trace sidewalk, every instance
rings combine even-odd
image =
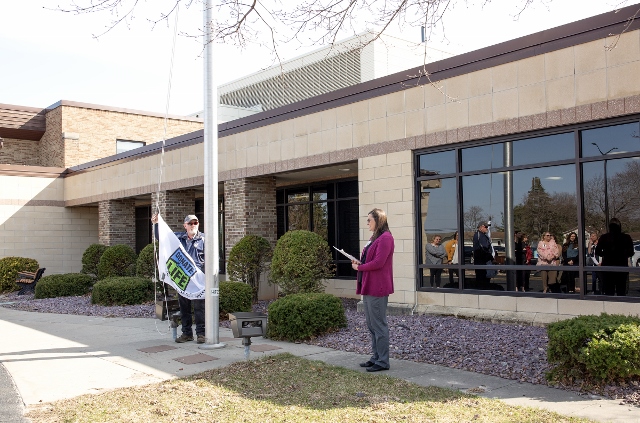
[[[151,319],[90,317],[17,311],[0,307],[0,333],[4,336],[0,347],[0,397],[4,402],[0,403],[0,422],[25,422],[21,414],[24,407],[90,393],[97,393],[114,388],[141,385],[193,374],[244,360],[244,348],[239,339],[231,338],[231,330],[220,329],[220,341],[226,344],[225,349],[201,350],[196,343],[174,344],[167,323]],[[403,379],[424,386],[432,385],[467,391],[485,397],[501,399],[508,404],[543,408],[570,416],[585,417],[604,422],[640,422],[640,408],[620,404],[616,400],[588,399],[567,391],[427,364],[392,359],[391,370],[382,374]],[[359,362],[366,361],[366,356],[314,346],[253,338],[251,358],[286,352],[313,360],[320,360],[330,364],[360,371]],[[2,365],[8,371],[8,375],[2,371]]]

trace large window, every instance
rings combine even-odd
[[[424,150],[416,153],[416,210],[419,217],[416,249],[418,256],[417,288],[423,290],[435,289],[509,291],[523,295],[560,295],[569,297],[600,298],[604,295],[640,297],[640,131],[640,123],[637,117],[606,122],[600,125],[578,125],[555,132],[551,131],[458,145],[454,148]],[[630,236],[633,244],[633,256],[627,260],[622,243],[625,237],[617,237],[613,247],[601,254],[617,256],[616,265],[593,254],[597,240],[606,233],[614,217],[621,222],[622,230]],[[483,240],[490,259],[478,248]],[[544,250],[555,252],[550,260]]]
[[[307,230],[312,231],[323,237],[328,242],[329,246],[335,246],[357,256],[359,251],[358,198],[358,188],[356,179],[280,189],[277,192],[277,218],[278,238],[290,230]],[[331,247],[332,253],[336,267],[336,278],[354,278],[356,274],[351,267],[351,263]]]

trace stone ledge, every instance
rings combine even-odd
[[[415,314],[425,314],[457,317],[458,318],[476,321],[511,324],[519,324],[535,326],[546,327],[548,324],[576,317],[572,315],[528,312],[518,312],[498,310],[457,307],[434,305],[419,305],[415,311]],[[387,315],[412,315],[412,305],[395,303],[389,303],[387,309]],[[362,300],[357,305],[357,311],[364,312]]]

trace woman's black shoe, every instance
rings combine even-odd
[[[367,361],[359,364],[360,367],[364,367],[366,368],[371,367],[375,365],[375,363],[370,361]]]

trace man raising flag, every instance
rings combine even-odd
[[[185,232],[173,232],[159,215],[155,214],[151,219],[155,226],[155,234],[159,242],[159,250],[158,273],[161,281],[173,287],[179,294],[179,303],[182,325],[182,335],[175,340],[178,344],[194,340],[192,327],[193,317],[195,317],[197,344],[205,344],[205,306],[204,293],[205,285],[204,264],[205,266],[204,255],[205,242],[204,233],[199,232],[199,221],[196,215],[186,215],[183,224]],[[192,305],[194,312],[192,316]]]

